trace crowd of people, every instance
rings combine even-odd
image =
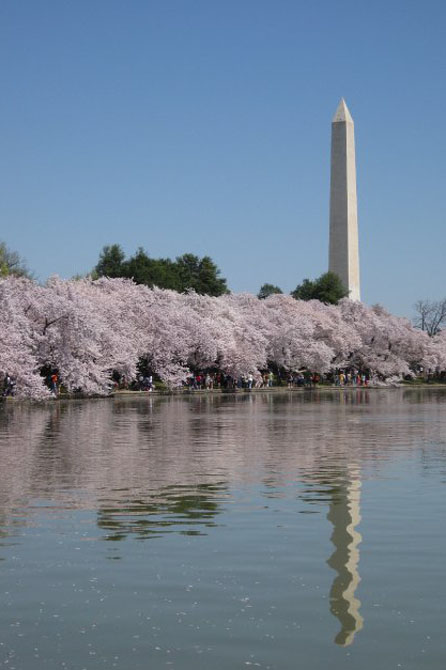
[[[274,387],[303,388],[314,388],[321,384],[325,386],[342,387],[367,387],[371,385],[379,385],[386,380],[380,375],[371,371],[347,370],[338,370],[324,374],[307,370],[289,372],[279,369],[274,372],[270,370],[254,374],[240,375],[236,378],[218,371],[208,371],[191,373],[184,383],[181,389],[190,391],[235,390],[267,389]],[[109,393],[120,390],[140,391],[153,392],[155,388],[155,380],[151,373],[137,375],[137,379],[129,385],[118,374],[108,389]],[[61,391],[58,371],[52,371],[45,376],[46,385],[54,397],[58,397]],[[11,375],[5,374],[1,388],[3,397],[11,397],[15,396],[16,382]],[[446,381],[446,374],[436,374],[433,370],[426,371],[420,370],[419,375],[422,380],[428,383]]]
[[[236,378],[217,372],[200,372],[190,375],[185,386],[191,390],[236,389],[262,389],[285,385],[289,388],[312,388],[320,384],[342,387],[346,386],[365,387],[382,380],[380,375],[374,375],[369,371],[354,370],[338,370],[332,373],[322,374],[308,370],[302,370],[287,373],[283,370],[278,370],[274,373],[270,370],[258,374],[241,375]],[[432,373],[429,378],[433,379]]]
[[[372,375],[368,372],[362,372],[357,370],[339,371],[323,375],[308,370],[304,370],[287,373],[279,369],[275,374],[270,370],[263,373],[241,375],[237,378],[217,372],[210,372],[191,374],[185,385],[191,390],[235,389],[261,389],[287,385],[290,388],[311,388],[321,383],[338,387],[347,386],[367,386],[371,383]]]
[[[265,388],[273,386],[274,376],[273,371],[267,371],[264,373],[257,372],[256,374],[240,375],[236,378],[230,375],[227,375],[220,372],[211,372],[191,374],[186,381],[185,386],[191,390],[203,390],[224,389],[228,390],[245,388],[249,389],[256,388]]]
[[[280,388],[314,388],[319,385],[337,387],[367,387],[375,385],[381,385],[387,381],[381,374],[370,371],[362,371],[354,369],[338,370],[324,374],[307,370],[289,372],[279,369],[274,372],[270,370],[236,377],[217,371],[200,371],[191,373],[181,387],[182,390],[196,391],[231,390]],[[137,380],[129,385],[123,380],[116,381],[113,390],[124,390],[147,391],[152,392],[155,388],[155,382],[152,375],[140,375]],[[441,382],[446,380],[446,376],[432,371],[419,370],[419,379],[427,383],[436,381]],[[158,388],[164,388],[161,380],[157,379]]]

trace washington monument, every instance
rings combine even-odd
[[[349,299],[360,301],[360,286],[358,236],[355,151],[354,128],[353,119],[343,98],[336,111],[332,124],[331,149],[330,217],[329,264],[329,271],[337,274],[346,288],[349,292]]]

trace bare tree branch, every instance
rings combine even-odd
[[[427,299],[419,300],[414,304],[415,316],[413,320],[414,325],[427,333],[431,337],[437,334],[446,323],[446,298],[438,301],[432,301]]]

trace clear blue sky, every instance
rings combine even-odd
[[[446,297],[446,3],[439,0],[412,1],[182,0],[3,0],[0,5],[1,107],[0,195],[1,239],[25,257],[41,281],[54,272],[66,277],[92,269],[104,244],[119,242],[129,254],[141,245],[154,257],[194,253],[213,257],[234,291],[257,291],[263,282],[273,282],[289,292],[305,277],[315,277],[327,270],[330,127],[340,96],[345,97],[356,124],[362,293],[365,303],[380,302],[396,313],[410,315],[413,302],[419,297]]]

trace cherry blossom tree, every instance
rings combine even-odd
[[[170,290],[142,288],[144,292],[142,309],[139,322],[143,332],[143,356],[148,362],[152,370],[171,388],[179,386],[186,381],[189,371],[187,363],[191,347],[191,311],[188,307],[183,295]]]
[[[43,398],[48,396],[50,392],[46,388],[39,373],[39,363],[35,355],[35,349],[32,329],[27,314],[35,301],[34,283],[26,279],[11,277],[0,281],[0,380],[9,375],[16,383],[16,395],[20,397],[37,398]]]
[[[42,398],[50,395],[41,371],[50,369],[58,372],[62,385],[70,392],[81,390],[86,394],[104,394],[108,392],[113,373],[118,373],[127,383],[135,379],[141,361],[170,388],[181,386],[193,370],[217,369],[233,377],[252,375],[256,378],[271,365],[290,371],[305,369],[320,373],[326,373],[341,368],[367,369],[385,378],[414,374],[420,368],[436,370],[446,370],[446,335],[442,331],[433,338],[413,327],[408,320],[393,316],[379,306],[371,307],[344,298],[338,305],[326,305],[316,300],[302,301],[279,293],[262,300],[251,294],[235,294],[212,297],[191,291],[185,294],[139,285],[128,279],[89,278],[66,281],[54,276],[43,286],[24,278],[8,277],[0,281],[0,377],[14,377],[18,397]]]
[[[339,307],[343,318],[350,327],[356,330],[360,337],[361,343],[360,347],[352,351],[350,359],[352,364],[359,368],[366,368],[378,373],[385,377],[393,375],[411,375],[419,365],[430,367],[435,359],[435,353],[428,336],[424,333],[413,328],[408,320],[390,314],[380,306],[368,307],[361,302],[345,299],[340,302]]]
[[[267,320],[271,328],[269,339],[268,359],[277,365],[289,370],[296,370],[304,368],[321,372],[327,372],[331,369],[345,364],[351,351],[360,345],[360,339],[357,333],[346,324],[336,306],[324,304],[316,300],[306,301],[296,300],[288,296],[276,295],[263,301],[268,314]]]
[[[265,331],[265,324],[263,316],[262,303],[257,297],[249,294],[231,294],[219,298],[215,305],[214,318],[218,328],[218,365],[223,372],[235,378],[252,374],[257,378],[261,369],[265,369],[267,364],[267,337]]]
[[[446,329],[442,329],[432,340],[433,347],[434,365],[432,365],[432,368],[440,371],[446,371]]]

